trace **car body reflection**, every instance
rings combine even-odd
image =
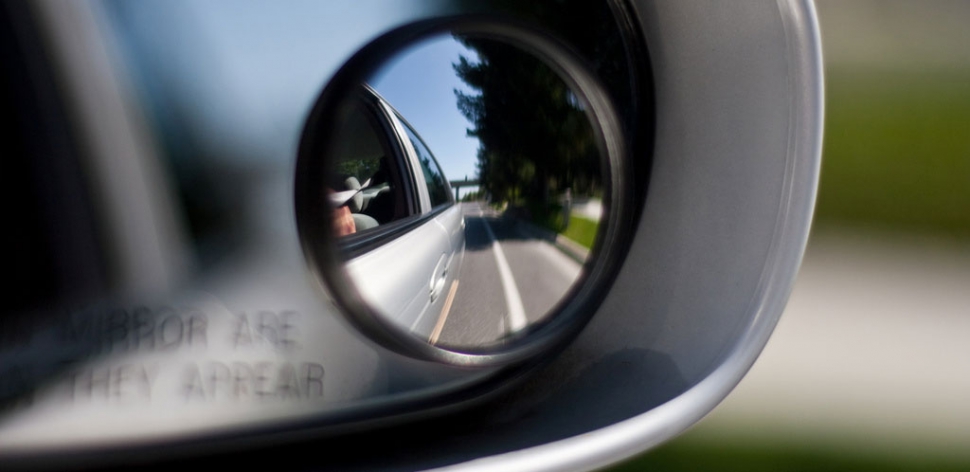
[[[480,200],[458,203],[437,161],[412,126],[375,89],[363,84],[342,115],[329,152],[334,165],[325,187],[334,210],[334,224],[349,277],[362,296],[383,320],[427,343],[458,349],[476,348],[503,343],[523,335],[553,314],[581,275],[587,254],[571,255],[560,246],[555,233],[532,223],[522,207],[493,204]]]
[[[423,339],[434,342],[446,317],[458,285],[458,277],[465,245],[464,219],[440,166],[417,133],[397,111],[373,89],[363,85],[340,125],[339,138],[332,148],[336,170],[330,181],[332,188],[331,201],[337,208],[338,214],[350,213],[354,221],[354,232],[342,237],[342,248],[350,258],[346,269],[365,299],[391,322]]]

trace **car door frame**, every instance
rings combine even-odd
[[[406,121],[388,102],[369,86],[363,85],[365,99],[375,110],[384,137],[394,149],[388,157],[394,159],[405,186],[412,185],[408,192],[418,212],[381,226],[369,236],[362,238],[351,237],[351,242],[343,247],[352,249],[347,255],[347,268],[354,280],[373,280],[378,289],[358,284],[366,299],[376,304],[375,308],[394,319],[394,324],[420,337],[432,338],[436,327],[440,324],[441,313],[447,302],[444,291],[451,290],[461,259],[455,264],[455,257],[464,247],[462,234],[460,247],[456,247],[456,238],[440,219],[444,213],[454,219],[454,212],[460,212],[445,178],[444,184],[448,194],[448,203],[432,207],[430,195],[418,154],[404,128]],[[387,279],[394,279],[379,268],[391,259],[398,269],[409,266],[410,282],[406,284],[414,289],[388,297],[388,286],[400,289],[403,278],[387,283]],[[445,248],[441,254],[423,259],[434,264],[424,263],[412,253],[414,247],[427,249],[427,241],[439,241],[438,246]],[[429,275],[427,295],[418,283],[424,275]],[[440,166],[429,149],[429,156],[440,172]],[[428,148],[413,127],[407,124],[423,145]],[[403,248],[410,242],[412,250]]]

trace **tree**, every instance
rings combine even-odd
[[[571,188],[573,193],[587,194],[597,187],[599,180],[599,157],[591,126],[580,100],[558,73],[534,56],[512,45],[491,39],[458,37],[459,41],[477,53],[479,61],[473,62],[463,55],[453,67],[462,80],[478,93],[470,94],[455,90],[458,108],[473,126],[467,133],[479,139],[478,166],[480,185],[497,201],[549,204],[551,197]]]

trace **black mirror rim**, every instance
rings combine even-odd
[[[379,37],[360,50],[345,63],[321,92],[303,130],[296,167],[295,197],[296,219],[302,245],[311,273],[333,298],[348,321],[370,339],[387,348],[410,357],[465,367],[487,367],[511,364],[532,359],[565,344],[577,334],[593,315],[608,291],[632,240],[632,230],[622,224],[633,220],[634,194],[629,169],[627,142],[621,121],[609,96],[593,74],[563,41],[537,27],[506,18],[473,15],[426,20],[399,27]],[[320,158],[323,143],[329,142],[336,111],[347,95],[383,63],[401,51],[420,41],[446,34],[492,39],[516,46],[534,55],[558,73],[584,102],[601,154],[604,182],[604,217],[584,272],[571,291],[547,319],[525,334],[504,344],[476,349],[460,349],[429,344],[394,325],[367,303],[350,280],[344,268],[345,257],[340,254],[331,221],[314,210],[320,175],[328,175],[330,161]]]

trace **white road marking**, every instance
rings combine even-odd
[[[487,234],[491,241],[493,252],[498,268],[501,282],[507,303],[508,311],[506,315],[507,321],[506,325],[510,333],[514,333],[526,327],[528,323],[524,310],[523,304],[513,276],[502,249],[490,227],[486,221],[482,220]]]

